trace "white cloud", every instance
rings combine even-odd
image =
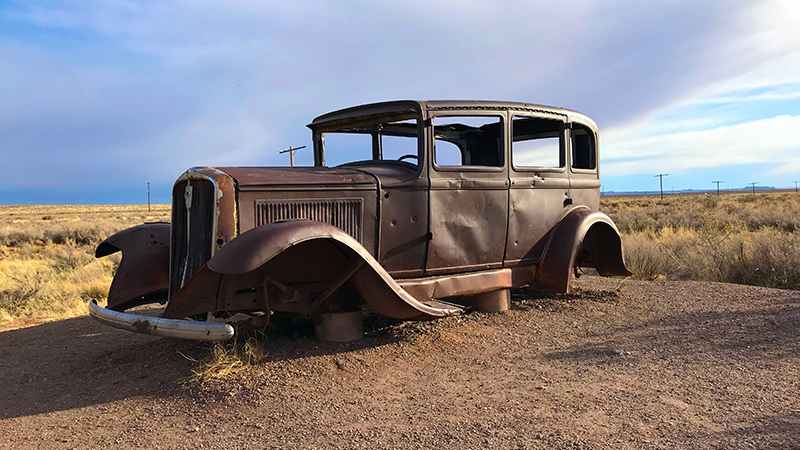
[[[768,162],[778,167],[800,167],[800,116],[777,116],[777,117],[699,131],[680,132],[661,136],[626,139],[619,137],[603,144],[602,152],[605,162],[601,169],[604,175],[614,176],[645,173],[656,171],[675,171],[718,166],[751,164]]]

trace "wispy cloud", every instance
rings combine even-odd
[[[768,162],[777,167],[797,164],[800,159],[800,116],[780,116],[731,126],[726,126],[700,131],[679,132],[663,136],[619,140],[605,143],[604,152],[606,160],[602,170],[604,175],[616,176],[657,171],[676,171],[706,167],[750,164]]]
[[[681,105],[739,105],[771,100],[795,101],[797,93],[773,88],[800,82],[797,34],[799,14],[793,1],[668,2],[576,1],[554,7],[552,1],[415,1],[386,3],[353,0],[331,3],[240,1],[211,0],[207,2],[99,0],[83,2],[36,0],[0,6],[0,157],[6,169],[5,187],[14,189],[90,182],[99,188],[149,180],[167,193],[172,180],[186,167],[197,164],[283,164],[276,151],[289,145],[311,144],[305,124],[318,114],[359,103],[402,98],[465,98],[518,100],[565,106],[589,114],[620,143],[619,150],[639,145],[642,128],[664,135],[731,126],[729,119],[663,116]],[[765,112],[759,117],[736,118],[746,122],[786,114],[795,117],[799,111]],[[630,170],[646,170],[647,160],[630,161]],[[301,163],[311,163],[310,153],[298,156]]]

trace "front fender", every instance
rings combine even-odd
[[[393,318],[432,318],[460,313],[460,308],[427,304],[418,300],[404,290],[359,242],[343,231],[329,224],[307,220],[292,220],[270,223],[247,231],[231,241],[217,252],[200,271],[191,278],[169,301],[163,317],[178,318],[215,310],[236,310],[229,301],[232,294],[243,289],[258,287],[263,279],[275,280],[283,284],[300,286],[311,283],[326,283],[334,290],[351,280],[367,304],[375,311]]]
[[[536,286],[541,289],[561,293],[569,292],[573,267],[579,254],[585,254],[587,261],[592,261],[599,274],[605,276],[629,276],[633,274],[625,267],[621,238],[618,231],[612,220],[604,213],[583,207],[572,210],[559,222],[549,239],[537,272]]]
[[[139,305],[167,300],[169,281],[169,261],[170,223],[148,223],[123,230],[111,236],[98,245],[94,256],[98,258],[122,251],[122,259],[112,282],[108,296],[108,310],[121,311]]]

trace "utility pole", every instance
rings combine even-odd
[[[147,190],[148,208],[148,212],[152,211],[151,210],[150,197],[150,182],[147,182]]]
[[[748,184],[752,186],[752,192],[754,196],[755,194],[755,185],[759,183],[757,182],[753,182]]]
[[[724,183],[724,181],[712,181],[712,183],[716,183],[717,189],[717,194],[719,197],[720,193],[720,189],[719,187],[720,183]]]
[[[281,154],[289,152],[290,156],[290,163],[291,167],[294,167],[294,158],[293,156],[295,151],[305,148],[306,146],[297,147],[295,148],[291,146],[289,148],[278,152]]]
[[[668,176],[670,174],[657,174],[659,175],[654,175],[654,177],[659,177],[660,179],[660,197],[662,201],[663,199],[663,178],[664,176]]]
[[[793,181],[795,185],[795,193],[798,193],[798,182],[800,182],[800,181]]]

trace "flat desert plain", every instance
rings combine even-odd
[[[263,341],[264,360],[211,381],[197,381],[193,375],[212,348],[207,344],[136,335],[104,327],[83,316],[0,332],[0,447],[7,448],[325,448],[644,448],[800,448],[800,292],[711,282],[618,280],[584,276],[576,282],[574,295],[551,296],[524,289],[515,291],[512,311],[493,315],[474,313],[427,323],[394,323],[368,319],[366,339],[348,344],[319,343],[305,330],[275,335]]]

